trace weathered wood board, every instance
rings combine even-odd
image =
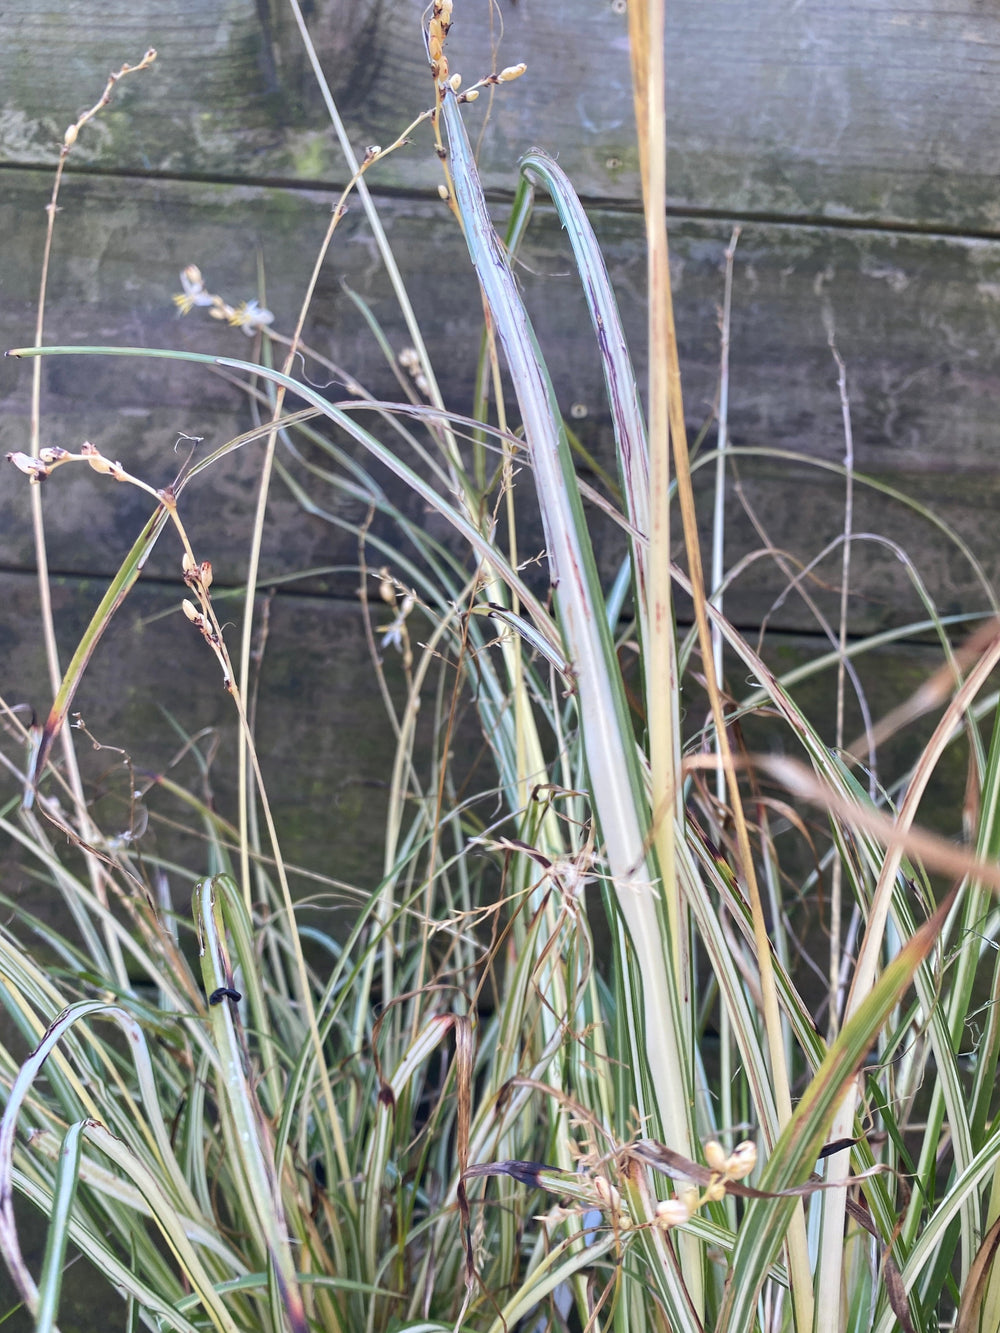
[[[994,398],[1000,385],[1000,242],[757,223],[745,226],[737,251],[730,376],[730,433],[736,447],[788,451],[830,465],[844,457],[843,423],[828,329],[847,363],[856,468],[928,503],[976,549],[991,577],[1000,572],[1000,551],[987,520],[996,491]],[[49,341],[176,347],[239,356],[252,351],[249,340],[197,311],[180,320],[171,301],[185,263],[199,262],[211,286],[234,304],[255,294],[258,247],[278,328],[291,329],[328,216],[329,196],[286,189],[91,178],[70,180],[59,217],[46,326]],[[195,437],[199,458],[253,424],[245,394],[204,367],[162,361],[77,358],[44,363],[44,441],[74,450],[87,438],[154,486],[172,481]],[[480,315],[473,277],[449,216],[438,200],[394,199],[381,208],[452,410],[470,411]],[[539,205],[518,271],[566,415],[599,462],[613,469],[613,447],[593,334],[560,229],[551,212]],[[346,216],[319,284],[306,339],[382,398],[399,397],[396,381],[343,284],[364,296],[398,351],[408,339],[359,210]],[[62,572],[111,575],[150,511],[147,497],[81,469],[61,471],[44,485],[51,561]],[[712,413],[719,373],[718,311],[729,224],[686,220],[673,229],[673,275],[691,435]],[[838,537],[843,511],[841,477],[771,456],[740,460],[740,477],[774,544],[806,564]],[[221,583],[238,583],[243,575],[263,446],[254,444],[226,459],[185,495],[184,516],[199,554],[212,560]],[[273,490],[262,581],[320,569],[303,587],[349,598],[356,590],[357,543],[353,532],[308,515],[278,482]],[[862,487],[856,528],[881,532],[909,552],[932,596],[949,612],[985,606],[981,582],[930,524]],[[0,328],[8,345],[30,341],[47,177],[41,173],[6,173],[0,232],[13,238]],[[593,216],[642,377],[643,276],[640,219],[628,212],[596,209]],[[863,543],[856,553],[853,630],[923,617],[898,556]],[[27,480],[7,467],[0,472],[0,562],[13,569],[33,566]],[[31,369],[8,360],[1,364],[0,448],[25,448]],[[767,614],[787,583],[772,562],[755,561],[733,589],[733,615],[750,624]],[[745,558],[762,544],[733,495],[726,534],[731,563]],[[401,483],[377,468],[379,482],[408,517],[450,540],[446,521],[428,516]],[[366,504],[310,482],[315,501],[349,526],[365,518]],[[166,536],[147,567],[150,577],[177,580],[179,547]],[[523,550],[542,548],[526,475],[521,480]],[[594,520],[601,565],[610,575],[620,543]],[[797,598],[777,607],[776,627],[808,629]],[[306,372],[336,402],[345,387],[320,366]],[[372,532],[397,541],[390,523],[378,519]],[[821,574],[835,585],[838,554]],[[361,448],[340,436],[336,442],[362,458]],[[699,474],[700,490],[710,486],[710,468]]]
[[[1000,38],[1000,15],[947,2],[911,8],[686,0],[669,7],[672,269],[690,434],[711,416],[717,391],[723,254],[735,222],[744,227],[736,256],[729,419],[733,444],[743,450],[728,489],[727,562],[739,568],[726,608],[737,623],[809,634],[815,617],[789,585],[789,569],[809,568],[810,589],[827,615],[836,613],[843,506],[843,429],[829,329],[847,365],[856,468],[930,506],[980,558],[987,582],[999,576],[995,401],[1000,381],[1000,258],[991,62]],[[278,0],[38,6],[19,0],[5,11],[0,57],[0,341],[6,347],[31,341],[53,160],[65,127],[100,95],[109,68],[155,44],[161,55],[151,72],[127,79],[73,150],[60,201],[46,319],[46,341],[176,347],[240,356],[252,344],[198,312],[179,320],[171,300],[184,265],[199,263],[211,287],[233,302],[256,296],[259,254],[278,328],[290,331],[345,167],[288,8]],[[521,153],[535,143],[556,153],[585,199],[604,251],[642,380],[645,284],[624,15],[617,0],[458,0],[449,57],[467,78],[525,57],[528,75],[467,110],[499,225]],[[194,436],[202,455],[250,427],[254,416],[243,391],[200,366],[72,358],[44,365],[43,442],[75,449],[87,438],[155,486],[172,480]],[[364,502],[310,479],[310,496],[335,522],[308,513],[276,482],[265,537],[261,586],[311,570],[274,604],[309,620],[286,626],[315,679],[326,679],[330,707],[368,718],[359,638],[335,626],[358,624],[356,525],[366,517]],[[452,411],[468,412],[478,339],[478,297],[462,244],[436,192],[441,173],[427,126],[369,176]],[[991,595],[965,551],[921,513],[859,483],[855,519],[853,554],[851,632],[925,620],[923,592],[943,614],[976,615]],[[416,0],[328,0],[305,15],[355,147],[388,142],[430,99]],[[143,712],[112,700],[172,700],[187,727],[221,720],[229,704],[177,615],[148,626],[134,645],[102,646],[79,707],[107,740],[132,750],[174,744]],[[594,341],[560,227],[541,201],[517,270],[563,407],[586,447],[607,467],[613,455]],[[62,469],[43,489],[51,565],[61,577],[68,645],[148,514],[148,499],[83,470]],[[398,395],[397,384],[343,284],[367,300],[398,353],[407,340],[359,206],[350,208],[321,275],[306,338],[381,398]],[[184,496],[184,516],[199,556],[214,562],[220,590],[243,579],[262,447],[234,453]],[[289,819],[308,807],[301,772],[338,782],[346,766],[332,724],[323,750],[297,676],[277,709],[270,754],[280,772],[320,745],[290,787]],[[34,563],[25,477],[0,469],[0,568],[24,590]],[[30,608],[12,593],[5,606],[12,639],[7,695],[48,707]],[[30,368],[0,363],[0,451],[26,448]],[[178,544],[167,534],[150,560],[139,596],[173,607],[180,596]],[[378,864],[379,820],[356,862],[358,811],[351,809],[349,846],[316,824],[301,844],[316,849],[318,836],[371,884]],[[448,528],[383,471],[377,479],[408,519],[451,541]],[[542,550],[527,472],[518,481],[522,552]],[[612,576],[621,541],[594,510],[593,531],[602,570]],[[696,474],[703,523],[708,524],[711,466]],[[308,377],[338,398],[337,377],[308,362]],[[359,781],[381,781],[387,759],[380,748]],[[389,520],[375,517],[373,537],[397,540]],[[785,566],[760,553],[768,542],[788,554]],[[361,754],[347,726],[347,755]]]
[[[380,877],[387,787],[396,741],[378,689],[360,603],[285,594],[271,598],[256,683],[258,747],[265,780],[288,861],[370,892]],[[215,659],[181,613],[178,591],[140,583],[102,640],[72,707],[96,742],[110,748],[97,752],[81,737],[77,745],[100,830],[109,839],[137,831],[139,851],[183,864],[194,874],[204,874],[207,862],[197,834],[198,820],[150,781],[161,773],[201,797],[210,789],[216,810],[226,819],[235,818],[236,714]],[[38,623],[36,582],[31,575],[1,574],[4,701],[27,721],[32,709],[44,717],[50,702]],[[61,654],[66,663],[103,589],[97,580],[57,579],[53,595]],[[199,753],[214,756],[206,789],[183,739],[200,734]],[[384,666],[398,708],[403,695],[398,655],[387,650]],[[421,720],[421,746],[429,742],[434,711],[430,700]],[[149,792],[132,810],[126,756],[131,762],[135,787]],[[238,644],[240,607],[233,603],[228,636]],[[197,836],[179,835],[167,818],[182,820]],[[458,733],[470,754],[479,748],[467,728]],[[188,886],[176,884],[178,905],[184,908]],[[376,626],[385,618],[378,603],[372,608]],[[479,779],[487,788],[496,777],[484,771]],[[15,790],[9,774],[4,775],[4,793]]]
[[[140,582],[100,645],[72,707],[101,751],[80,736],[78,748],[94,818],[105,838],[135,837],[137,854],[175,864],[172,880],[177,907],[185,913],[191,879],[206,872],[207,861],[197,818],[154,781],[159,773],[205,799],[227,820],[236,819],[236,718],[231,697],[224,691],[216,661],[180,612],[178,592]],[[267,636],[255,682],[257,746],[284,853],[290,864],[355,887],[339,901],[349,908],[377,886],[381,876],[385,812],[395,739],[382,702],[359,605],[335,599],[279,593],[269,600]],[[47,676],[38,630],[36,581],[28,574],[2,574],[0,580],[4,669],[2,698],[25,719],[48,708]],[[908,696],[941,661],[940,649],[931,644],[891,643],[856,658],[871,713],[876,720]],[[452,745],[459,767],[468,773],[465,795],[481,792],[490,810],[494,810],[496,777],[467,700],[462,704]],[[62,659],[67,660],[102,589],[96,579],[60,578],[53,587]],[[791,689],[822,735],[833,742],[834,676],[833,668]],[[816,636],[775,634],[769,638],[764,657],[781,676],[831,648]],[[45,915],[49,898],[39,892],[35,875],[7,870],[4,893],[26,894],[33,909]],[[433,730],[435,681],[425,688],[417,753],[426,754]],[[890,783],[914,757],[912,734],[904,751],[890,745],[880,777]],[[384,665],[397,705],[403,695],[398,658],[387,649]],[[728,667],[732,693],[739,699],[753,688],[735,662]],[[205,782],[183,737],[197,736],[199,753],[213,758]],[[746,724],[750,745],[773,744],[773,730]],[[853,739],[862,721],[848,689],[847,727]],[[701,702],[693,697],[688,703],[688,727],[698,727]],[[317,884],[292,873],[297,892],[318,892]],[[2,790],[12,796],[17,788],[7,772]],[[426,637],[414,621],[414,641]],[[144,792],[134,804],[129,791]]]
[[[1000,220],[996,191],[998,141],[994,70],[1000,39],[1000,15],[992,5],[926,0],[906,6],[887,0],[859,6],[824,2],[678,0],[668,6],[669,190],[675,203],[697,211],[866,221],[995,234]],[[289,7],[281,0],[104,0],[98,5],[69,0],[55,8],[17,0],[5,8],[0,70],[0,159],[35,166],[49,162],[66,126],[99,97],[108,70],[154,46],[161,54],[154,70],[129,84],[74,151],[75,163],[133,174],[312,184],[344,180],[344,167]],[[489,187],[509,190],[517,156],[533,144],[554,152],[588,198],[635,202],[638,194],[624,4],[615,0],[458,0],[449,46],[450,66],[470,82],[493,69],[525,59],[530,73],[494,98],[481,152]],[[327,0],[305,6],[307,24],[355,149],[392,140],[431,99],[419,23],[425,0]],[[413,146],[379,166],[373,186],[432,192],[436,184],[426,128]],[[483,101],[473,111],[474,125],[484,118]]]

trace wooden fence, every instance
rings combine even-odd
[[[847,366],[856,467],[883,488],[858,483],[856,532],[853,575],[852,632],[887,629],[925,619],[924,590],[943,614],[975,615],[990,605],[983,583],[947,530],[889,493],[905,491],[969,543],[994,581],[1000,564],[996,524],[1000,303],[998,10],[954,0],[850,5],[807,0],[680,0],[669,5],[669,110],[672,271],[690,430],[711,419],[717,391],[724,250],[738,224],[729,404],[732,445],[766,452],[740,458],[731,482],[728,560],[732,566],[769,543],[805,565],[829,547],[810,584],[825,610],[836,608],[843,509],[844,433],[831,336]],[[32,341],[48,198],[63,130],[100,96],[108,71],[156,46],[155,67],[126,81],[73,148],[60,198],[46,314],[46,342],[174,346],[239,356],[250,348],[242,335],[195,312],[181,320],[172,301],[185,265],[199,264],[210,288],[234,303],[257,296],[260,272],[278,328],[291,332],[320,239],[347,170],[286,0],[108,0],[47,6],[16,0],[5,8],[0,59],[0,342],[9,347]],[[260,585],[275,588],[262,676],[261,726],[267,773],[292,857],[344,878],[372,885],[380,860],[382,794],[391,742],[371,674],[357,594],[357,542],[275,488]],[[586,203],[601,240],[642,374],[644,263],[623,0],[456,0],[449,61],[467,80],[523,59],[528,74],[467,110],[497,220],[503,222],[522,152],[535,145],[556,155]],[[165,538],[94,662],[76,705],[99,742],[125,747],[139,769],[161,768],[181,743],[162,710],[189,732],[211,726],[232,737],[231,705],[201,642],[180,615],[179,553]],[[172,480],[192,436],[208,451],[249,427],[251,412],[242,390],[201,368],[173,363],[72,358],[44,364],[43,443],[74,449],[86,438],[156,486]],[[368,176],[452,409],[469,410],[481,311],[462,242],[438,194],[439,167],[426,126]],[[316,0],[305,16],[355,149],[389,143],[430,99],[420,31],[422,0]],[[61,647],[66,655],[149,510],[141,496],[89,473],[61,471],[44,488]],[[565,410],[589,450],[605,464],[611,451],[592,336],[558,225],[540,205],[518,270]],[[308,341],[380,396],[399,390],[348,289],[363,295],[399,351],[406,341],[361,208],[353,205],[337,235],[311,311]],[[9,468],[0,473],[0,641],[5,645],[2,696],[45,713],[51,700],[41,652],[26,478]],[[235,453],[189,496],[186,512],[198,555],[212,559],[220,589],[240,584],[256,492],[259,454]],[[736,623],[782,631],[773,650],[784,665],[815,649],[817,622],[772,559],[748,559],[726,603]],[[875,711],[920,678],[928,659],[917,638],[869,660]],[[30,368],[0,363],[0,442],[4,451],[27,447]],[[103,753],[94,762],[110,774],[121,759]],[[229,800],[219,759],[219,803]]]

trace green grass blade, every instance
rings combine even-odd
[[[83,675],[96,647],[116,612],[141,574],[142,569],[169,517],[168,511],[161,506],[151,517],[137,538],[118,572],[102,598],[64,673],[60,687],[44,725],[38,746],[33,756],[25,799],[26,809],[30,807],[54,740],[64,724]]]
[[[934,945],[955,896],[950,895],[888,965],[844,1027],[802,1097],[760,1177],[759,1189],[775,1191],[805,1182],[815,1167],[831,1124],[846,1089],[896,1003],[911,982],[920,964]],[[752,1333],[758,1297],[768,1269],[776,1258],[794,1209],[801,1205],[795,1200],[779,1201],[750,1200],[739,1231],[726,1292],[717,1323],[717,1333]]]
[[[53,1333],[62,1285],[63,1267],[69,1235],[69,1224],[77,1189],[81,1154],[81,1137],[85,1122],[81,1121],[70,1126],[61,1142],[59,1161],[39,1288],[39,1297],[36,1321],[36,1333]]]
[[[235,1009],[238,1002],[225,995],[210,1005],[211,1028],[218,1054],[222,1086],[234,1131],[230,1141],[235,1154],[233,1167],[238,1183],[246,1197],[245,1217],[255,1220],[276,1279],[272,1285],[293,1333],[306,1333],[307,1325],[300,1291],[291,1254],[271,1136],[252,1085],[239,1012]],[[210,998],[222,990],[232,991],[234,979],[226,943],[221,900],[223,885],[211,880],[202,882],[195,891],[195,912],[201,944],[202,976]]]

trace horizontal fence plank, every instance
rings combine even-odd
[[[210,803],[225,819],[236,820],[236,711],[214,657],[180,611],[180,591],[140,583],[119,611],[98,648],[74,700],[73,711],[87,727],[77,746],[96,825],[108,839],[135,834],[138,852],[186,867],[193,876],[206,873],[208,862],[198,818],[155,782],[160,774]],[[267,636],[258,635],[255,667],[258,751],[284,854],[292,864],[370,892],[383,876],[384,824],[395,739],[379,690],[359,604],[287,595],[267,599]],[[50,707],[35,580],[27,575],[0,574],[4,644],[3,701],[27,723],[33,711],[42,720]],[[53,585],[53,604],[63,665],[67,662],[102,591],[93,580],[59,579]],[[238,652],[240,605],[218,600],[233,655]],[[403,697],[398,653],[388,650],[384,667],[397,708]],[[418,767],[425,763],[434,724],[430,700],[420,721]],[[204,780],[184,737],[197,737],[197,751],[212,761]],[[479,748],[460,724],[457,740],[474,756]],[[17,792],[7,769],[1,782],[5,800]],[[316,890],[316,883],[297,878],[298,894]],[[188,890],[175,882],[175,900],[183,906]],[[377,603],[372,612],[378,624],[385,610]],[[487,771],[479,779],[488,787],[496,778]],[[133,790],[145,793],[139,801],[130,801]]]
[[[368,649],[362,607],[324,598],[277,595],[268,601],[267,636],[256,664],[256,736],[263,772],[296,896],[318,895],[323,928],[346,932],[363,897],[376,889],[384,873],[385,814],[395,746]],[[80,687],[73,709],[86,726],[77,744],[92,816],[106,839],[129,837],[134,854],[168,863],[174,903],[186,917],[191,879],[207,873],[208,861],[198,817],[155,780],[160,774],[207,801],[222,818],[236,820],[236,715],[212,655],[179,611],[177,591],[140,584],[113,621]],[[0,577],[5,657],[3,701],[24,720],[49,708],[35,585],[31,576],[2,573]],[[941,663],[941,648],[933,643],[889,642],[853,659],[867,708],[876,722],[914,692]],[[461,797],[483,796],[478,811],[488,823],[498,815],[495,772],[469,700],[463,697],[449,744],[458,770],[467,774]],[[30,856],[4,842],[0,845],[5,893],[25,899],[33,912],[65,929],[68,924],[56,893],[40,884]],[[63,661],[76,644],[99,593],[92,581],[62,578],[52,588]],[[958,744],[940,767],[923,821],[951,836],[960,831],[946,822],[960,808],[965,750]],[[792,695],[828,742],[835,741],[835,666],[790,686]],[[778,676],[798,670],[829,650],[819,636],[773,634],[762,653]],[[902,775],[935,721],[933,714],[881,749],[878,778],[888,786]],[[743,740],[752,754],[796,750],[771,713],[742,720]],[[419,716],[416,764],[424,774],[434,729],[436,678],[430,672]],[[726,682],[737,701],[753,690],[745,669],[729,659]],[[384,663],[391,694],[399,705],[403,694],[398,655],[387,650]],[[686,727],[693,735],[706,714],[705,701],[694,692],[685,698]],[[860,729],[862,715],[848,681],[845,740],[852,741]],[[17,781],[6,767],[0,780],[1,799],[17,798]],[[210,766],[204,777],[183,737],[191,736]],[[411,626],[415,643],[423,638],[416,615]],[[4,750],[21,760],[8,735]]]
[[[829,330],[847,364],[856,468],[927,503],[972,545],[993,579],[1000,570],[1000,545],[989,517],[997,499],[995,402],[1000,382],[1000,245],[985,241],[757,224],[745,227],[737,248],[730,377],[730,429],[733,445],[765,453],[739,459],[739,482],[775,545],[804,567],[838,537],[843,515],[843,428]],[[278,328],[290,331],[329,213],[329,196],[284,189],[132,182],[92,178],[70,181],[62,198],[49,291],[46,341],[179,347],[236,356],[250,354],[252,342],[198,310],[180,320],[171,300],[184,264],[199,262],[210,286],[235,304],[256,294],[259,251]],[[86,438],[155,487],[170,483],[194,446],[198,458],[250,427],[254,420],[243,391],[203,367],[167,362],[77,357],[44,363],[43,442],[77,450]],[[391,198],[380,207],[452,411],[470,411],[481,308],[463,245],[440,203]],[[596,460],[613,471],[613,449],[594,340],[564,237],[551,213],[539,207],[517,269],[566,416]],[[397,353],[409,341],[362,216],[358,210],[345,217],[322,273],[306,339],[380,398],[399,399],[400,387],[344,287],[346,282],[369,302]],[[305,514],[280,482],[275,484],[264,544],[262,582],[317,571],[297,586],[353,599],[358,585],[357,526],[368,517],[366,502],[307,475],[283,445],[279,452],[325,515]],[[711,417],[720,372],[718,315],[729,224],[686,221],[673,228],[672,259],[688,423],[692,438]],[[148,497],[80,468],[63,469],[44,484],[52,568],[110,577],[150,511]],[[226,458],[185,493],[182,513],[199,557],[211,559],[221,584],[243,578],[263,446],[258,442]],[[913,511],[862,487],[855,529],[882,533],[908,552],[931,596],[948,612],[982,610],[987,600],[975,571],[953,542]],[[5,347],[31,341],[47,176],[6,172],[0,212],[11,255],[0,333]],[[852,630],[925,618],[911,575],[894,549],[859,542],[854,557]],[[643,382],[644,267],[635,215],[599,209],[592,214]],[[742,625],[775,615],[774,626],[803,631],[814,623],[774,562],[756,559],[741,574],[730,597],[731,614]],[[0,562],[9,570],[34,566],[27,480],[6,466],[0,470]],[[0,361],[0,448],[26,448],[30,366]],[[405,517],[450,543],[451,529],[381,468],[376,479]],[[731,481],[726,552],[732,566],[762,545]],[[540,554],[543,540],[524,472],[519,484],[522,553]],[[177,582],[181,548],[168,533],[150,560],[146,575]],[[610,578],[621,551],[620,539],[594,518],[601,567]],[[304,373],[334,399],[344,398],[344,378],[310,361]],[[840,556],[835,550],[814,574],[834,611]],[[709,522],[711,466],[697,472],[703,523]],[[376,515],[372,538],[399,545],[395,523]],[[363,450],[342,436],[337,442],[363,463]],[[366,559],[377,566],[383,557],[373,543]]]
[[[862,5],[680,0],[668,7],[669,192],[674,203],[696,211],[856,220],[994,234],[1000,227],[994,146],[1000,134],[993,74],[1000,42],[1000,14],[992,7],[945,0],[905,7],[888,0]],[[139,174],[309,184],[342,182],[347,174],[289,8],[278,0],[181,0],[168,6],[149,0],[46,6],[17,0],[5,10],[5,41],[0,52],[0,161],[36,166],[52,161],[67,125],[98,99],[111,65],[136,61],[150,44],[161,52],[154,70],[121,84],[112,105],[80,137],[69,164]],[[510,189],[518,156],[535,144],[557,154],[583,196],[637,204],[639,195],[624,6],[609,0],[460,0],[449,44],[451,64],[469,83],[498,67],[527,60],[529,75],[491,98],[480,157],[485,182],[492,189]],[[420,31],[424,0],[330,0],[310,17],[310,30],[355,148],[391,142],[432,99]],[[373,185],[434,193],[440,176],[426,125],[410,146],[376,166]],[[477,136],[487,119],[485,95],[468,114]]]

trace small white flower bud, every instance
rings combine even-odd
[[[726,1164],[726,1174],[732,1180],[742,1180],[753,1170],[757,1160],[757,1150],[756,1145],[753,1141],[747,1140],[738,1144]]]
[[[99,449],[90,442],[84,442],[81,446],[81,455],[97,473],[106,475],[114,472],[116,465],[102,455]]]
[[[655,1218],[657,1226],[664,1230],[685,1224],[690,1219],[691,1213],[686,1203],[678,1197],[656,1203]]]
[[[503,83],[515,80],[523,75],[526,71],[527,66],[525,62],[519,62],[518,64],[506,67],[497,74],[498,82]]]
[[[727,1162],[726,1153],[718,1142],[714,1140],[708,1140],[704,1146],[704,1153],[707,1164],[714,1172],[721,1172],[725,1170]]]
[[[621,1197],[619,1191],[603,1176],[597,1175],[594,1180],[594,1189],[604,1209],[611,1211],[618,1211],[621,1206]]]

